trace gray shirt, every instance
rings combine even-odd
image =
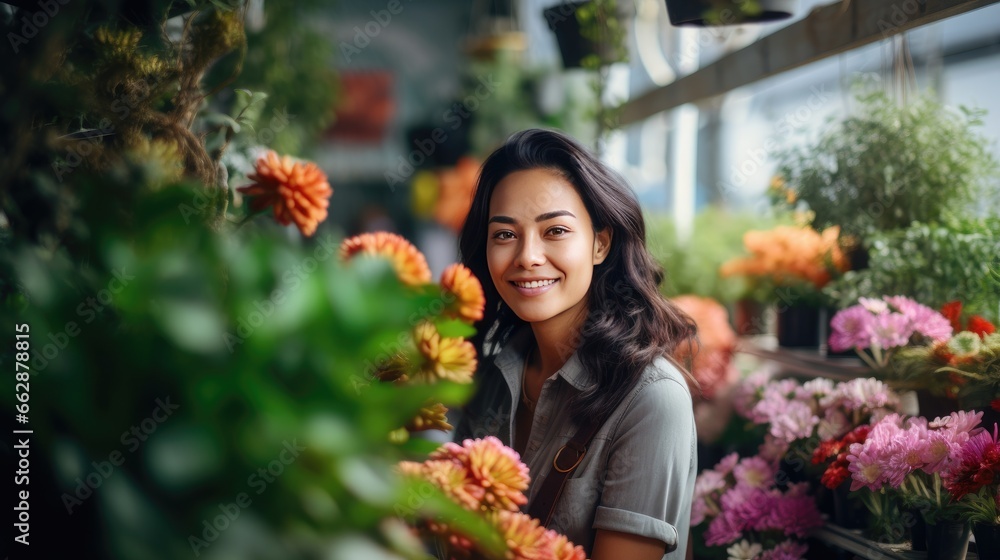
[[[596,434],[584,458],[566,482],[549,526],[591,553],[597,529],[606,529],[658,539],[666,544],[665,560],[682,560],[686,553],[692,497],[696,475],[696,436],[690,391],[681,372],[667,359],[659,358],[645,370],[639,382]],[[521,389],[521,377],[531,332],[527,326],[516,332],[496,357],[493,367],[479,372],[477,393],[467,405],[455,432],[456,441],[493,435],[510,447],[515,429],[515,413]],[[567,409],[571,396],[597,383],[593,373],[585,370],[575,352],[562,368],[544,382],[534,414],[530,437],[521,458],[529,468],[532,480],[528,492],[529,506],[550,469],[556,452],[578,429]]]

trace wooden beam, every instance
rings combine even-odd
[[[853,49],[881,40],[901,32],[1000,2],[1000,0],[844,0],[833,4],[816,7],[806,17],[667,85],[646,92],[625,104],[621,116],[621,125],[635,123],[665,110],[725,93],[742,86]]]

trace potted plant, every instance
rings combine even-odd
[[[624,43],[626,33],[624,23],[614,0],[587,0],[589,1],[566,2],[547,8],[543,12],[544,18],[556,37],[564,68],[591,68],[624,60],[627,55]]]
[[[798,0],[666,0],[668,15],[673,26],[694,26],[727,25],[776,21],[790,17],[794,12]]]
[[[729,260],[718,271],[724,277],[737,275],[753,278],[768,289],[769,297],[778,307],[778,330],[779,344],[788,347],[819,348],[821,341],[820,308],[826,303],[820,289],[833,278],[847,269],[848,263],[839,245],[839,228],[832,227],[820,233],[806,226],[779,226],[771,230],[746,232],[743,244],[752,255]]]
[[[807,210],[813,214],[812,226],[818,229],[839,225],[843,234],[863,241],[877,231],[892,231],[910,227],[914,222],[939,223],[977,213],[977,208],[997,208],[994,191],[996,162],[989,152],[989,142],[976,128],[982,126],[982,111],[946,107],[929,95],[919,96],[902,106],[880,91],[857,94],[858,110],[821,134],[817,140],[778,153],[779,174],[783,182],[771,191],[773,202],[779,207]]]
[[[885,294],[906,295],[936,309],[950,301],[962,299],[966,313],[980,315],[990,321],[997,323],[1000,304],[1000,260],[996,249],[1000,244],[1000,219],[994,218],[966,218],[936,223],[915,222],[902,229],[887,231],[874,231],[867,235],[863,245],[868,255],[868,267],[861,270],[851,270],[824,287],[824,293],[843,308],[852,305],[861,297],[880,297]]]
[[[544,11],[545,19],[556,36],[565,69],[582,68],[593,72],[591,84],[593,111],[591,116],[596,125],[595,136],[595,150],[600,153],[603,148],[603,137],[609,131],[617,128],[621,104],[606,105],[604,98],[611,64],[628,60],[628,54],[625,42],[626,33],[625,12],[614,0],[590,0],[583,2],[573,2],[556,5]]]
[[[963,506],[955,496],[956,476],[966,470],[966,446],[971,441],[977,441],[983,429],[978,429],[981,413],[960,411],[932,421],[919,417],[905,419],[895,413],[887,416],[874,425],[864,442],[851,444],[847,459],[852,481],[851,490],[856,491],[866,488],[872,492],[893,492],[903,505],[921,511],[927,523],[927,557],[945,560],[961,560],[965,558],[971,527]]]

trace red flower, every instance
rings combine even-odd
[[[950,321],[953,331],[957,333],[957,332],[961,331],[960,319],[962,308],[962,301],[955,300],[944,304],[941,309],[941,313]]]
[[[812,460],[813,464],[819,464],[827,460],[831,457],[836,456],[835,460],[828,466],[821,478],[821,483],[829,489],[835,489],[843,483],[851,474],[848,469],[847,450],[854,443],[864,443],[871,429],[871,425],[860,425],[839,440],[833,439],[822,442],[814,453]]]
[[[982,338],[984,338],[988,335],[996,332],[996,327],[987,320],[982,317],[974,314],[969,320],[967,326],[967,330],[977,334]]]
[[[821,478],[821,483],[829,489],[835,489],[841,485],[851,474],[847,467],[846,454],[844,454],[846,458],[842,461],[839,459],[828,467]]]
[[[978,492],[980,488],[992,483],[996,474],[1000,472],[1000,443],[997,438],[998,427],[995,423],[993,433],[984,430],[972,436],[963,446],[959,454],[959,464],[944,475],[943,480],[945,487],[952,495],[955,500],[959,500],[966,494]]]
[[[991,401],[990,405],[993,410],[999,412],[1000,412],[1000,398]]]

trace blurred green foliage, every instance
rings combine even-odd
[[[267,1],[270,24],[244,42],[242,1],[124,2],[67,2],[0,67],[0,315],[10,345],[15,324],[31,328],[29,424],[13,424],[14,393],[2,392],[8,430],[31,428],[31,553],[40,558],[79,557],[135,560],[186,558],[423,558],[428,555],[397,516],[449,518],[468,534],[490,539],[483,520],[470,516],[428,486],[403,486],[391,470],[399,459],[421,459],[434,445],[420,438],[392,444],[388,433],[408,422],[429,401],[455,405],[470,396],[471,386],[371,384],[368,371],[398,348],[438,294],[402,288],[387,265],[365,260],[344,267],[337,256],[338,238],[326,234],[308,242],[294,241],[270,227],[239,227],[228,214],[233,198],[222,151],[253,146],[253,135],[270,118],[265,101],[303,115],[293,146],[317,132],[331,95],[324,80],[330,76],[318,37],[292,25],[305,11]],[[19,34],[29,13],[0,5],[0,31]],[[15,354],[3,352],[0,366],[13,373]],[[236,92],[240,85],[259,85],[268,93]],[[248,71],[245,82],[233,81],[241,68]],[[311,50],[311,57],[296,58],[297,49]]]
[[[64,250],[46,251],[24,240],[8,239],[0,255],[4,287],[3,324],[29,324],[32,360],[30,426],[34,431],[33,461],[51,465],[53,481],[38,480],[31,488],[51,485],[51,491],[34,499],[33,510],[45,512],[67,530],[96,513],[101,528],[94,544],[111,558],[188,558],[196,551],[206,558],[250,557],[245,537],[252,534],[256,558],[369,557],[364,550],[395,549],[400,557],[421,557],[420,547],[388,518],[397,514],[457,515],[457,508],[430,490],[401,487],[391,469],[402,458],[420,457],[434,445],[415,438],[401,446],[389,442],[388,432],[407,423],[429,399],[452,405],[465,401],[472,387],[447,383],[427,386],[372,384],[364,372],[399,346],[400,337],[430,308],[433,295],[404,289],[386,264],[365,259],[345,268],[336,256],[339,239],[322,237],[309,247],[266,236],[218,235],[200,224],[187,223],[178,208],[191,200],[198,187],[168,187],[152,195],[128,196],[133,180],[144,180],[140,170],[118,178],[93,176],[83,183],[77,220],[87,224],[87,260],[75,260]],[[101,481],[88,500],[77,487],[117,450],[126,459]],[[205,528],[243,493],[253,501],[212,540]],[[101,193],[134,202],[128,221],[110,215]],[[161,400],[177,407],[165,420],[149,423]],[[142,442],[124,437],[133,425],[143,428]],[[4,409],[14,408],[13,394],[4,391]],[[12,354],[4,354],[2,367],[13,371]],[[477,520],[462,518],[475,533]]]
[[[915,223],[904,229],[874,233],[866,239],[865,246],[870,256],[868,268],[849,272],[826,286],[823,290],[843,308],[855,304],[858,297],[880,298],[884,295],[905,295],[938,310],[947,301],[962,300],[964,312],[983,316],[996,324],[1000,318],[1000,218],[966,218],[942,224]]]
[[[843,234],[863,238],[873,232],[908,228],[913,222],[934,223],[969,215],[996,214],[1000,203],[997,175],[997,163],[990,153],[988,140],[980,133],[983,111],[946,107],[929,94],[917,96],[904,104],[890,98],[884,92],[858,89],[858,110],[824,131],[816,142],[792,148],[779,155],[779,173],[795,196],[790,199],[782,189],[773,191],[775,205],[804,208],[814,213],[813,226],[819,230],[838,224]]]
[[[754,283],[750,278],[739,276],[724,278],[719,275],[719,268],[725,261],[746,255],[742,237],[748,230],[765,229],[792,222],[788,216],[763,216],[749,212],[734,212],[715,206],[708,206],[696,215],[690,240],[685,245],[679,242],[672,218],[664,214],[646,214],[647,244],[652,254],[666,271],[666,278],[660,289],[667,297],[685,294],[691,294],[713,298],[724,304],[730,304],[745,298],[767,301],[767,294],[761,293],[765,288]]]

